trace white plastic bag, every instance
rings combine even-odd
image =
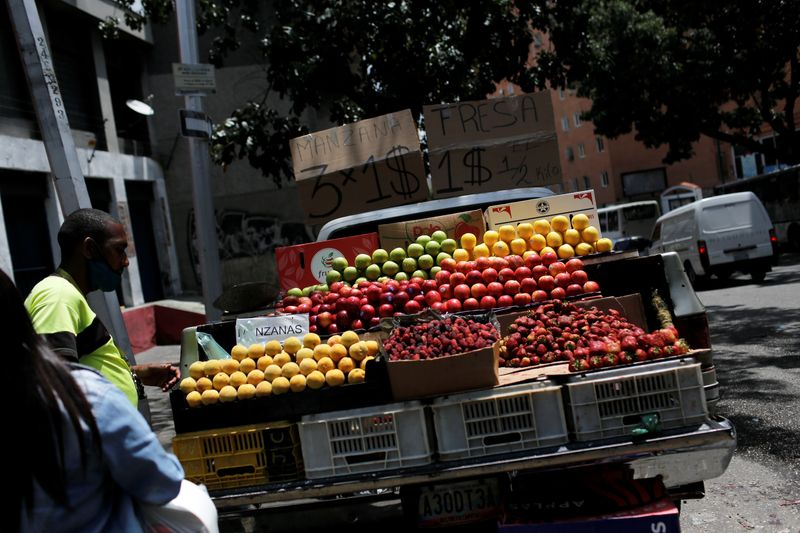
[[[145,531],[149,533],[219,533],[217,510],[204,485],[198,485],[184,478],[179,494],[171,501],[163,505],[139,504],[140,515]]]

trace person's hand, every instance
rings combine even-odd
[[[160,387],[162,391],[166,392],[178,383],[180,376],[180,370],[176,367],[168,363],[154,363],[156,364],[137,365],[133,367],[134,372],[137,374],[144,385],[151,386]]]

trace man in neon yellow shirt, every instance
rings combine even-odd
[[[178,368],[168,364],[138,365],[131,367],[105,327],[88,305],[85,295],[94,290],[114,292],[121,282],[122,272],[129,264],[126,252],[128,244],[124,227],[107,213],[94,209],[80,209],[67,217],[59,230],[58,237],[62,260],[56,273],[39,282],[31,291],[24,304],[31,317],[36,331],[44,336],[54,350],[66,359],[93,367],[123,391],[135,407],[138,403],[137,378],[145,385],[158,386],[166,391],[177,383],[180,376]]]

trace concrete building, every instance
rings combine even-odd
[[[125,224],[131,245],[129,249],[130,266],[125,273],[120,299],[127,307],[176,295],[181,292],[181,281],[164,174],[160,164],[150,157],[153,122],[125,105],[128,99],[146,100],[150,90],[144,58],[153,48],[152,34],[146,29],[139,32],[120,27],[121,39],[111,41],[102,39],[98,23],[110,16],[121,17],[122,12],[109,1],[46,0],[38,3],[40,14],[92,205],[109,212]],[[61,211],[7,9],[4,5],[0,13],[0,267],[11,275],[24,294],[39,280],[53,271],[61,260],[55,235],[65,215]]]

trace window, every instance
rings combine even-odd
[[[609,180],[608,173],[607,171],[602,171],[601,174],[601,185],[603,188],[607,188],[609,184]]]
[[[573,115],[573,121],[576,128],[581,126],[581,113],[579,112],[574,112]]]
[[[571,190],[573,191],[577,191],[578,189],[578,178],[573,178],[571,182]]]
[[[565,150],[565,154],[567,161],[573,161],[574,159],[574,153],[572,148],[568,146]]]
[[[561,119],[561,123],[562,131],[569,131],[569,121],[567,117],[562,117]]]
[[[580,158],[585,158],[585,147],[583,143],[579,143],[578,146],[578,153]]]
[[[591,188],[591,184],[590,179],[588,176],[583,176],[583,180],[584,186],[585,189],[589,189]]]
[[[596,148],[598,153],[600,153],[604,152],[605,148],[604,147],[604,142],[602,138],[603,137],[596,137],[595,142],[596,140]]]
[[[558,89],[559,98],[560,100],[564,100],[565,98],[565,92],[563,88],[559,88],[561,89]]]

